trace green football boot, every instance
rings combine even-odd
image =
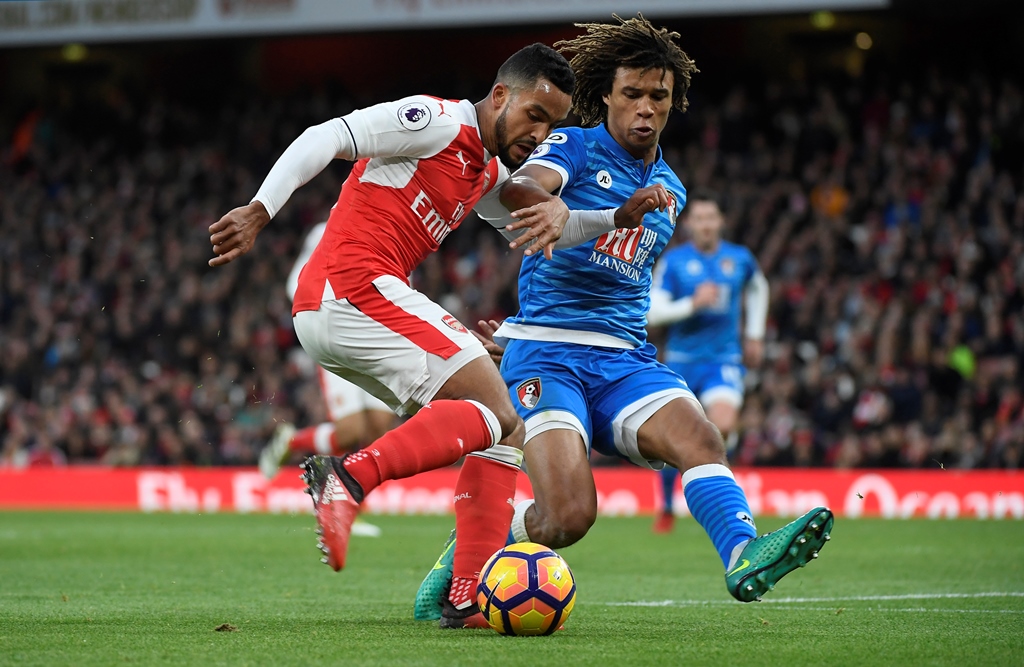
[[[829,509],[819,506],[798,519],[777,530],[750,540],[743,549],[732,570],[728,571],[725,577],[728,590],[737,599],[743,602],[760,601],[762,595],[773,589],[778,581],[787,574],[816,558],[820,549],[829,540],[835,517]]]
[[[453,567],[456,537],[456,531],[453,529],[444,545],[443,552],[433,567],[422,582],[417,592],[414,605],[414,620],[437,620],[441,618],[444,605],[449,593],[453,575]]]

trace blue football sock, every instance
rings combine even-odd
[[[672,466],[666,465],[659,473],[661,479],[663,496],[663,509],[665,513],[672,513],[673,509],[675,488],[678,477],[678,470]]]
[[[730,564],[733,550],[740,544],[757,536],[747,499],[728,468],[719,464],[708,464],[689,469],[683,476],[683,490],[690,512],[708,534],[726,567]]]
[[[517,543],[517,541],[513,535],[511,528],[507,536],[506,546],[509,546],[513,544]]]

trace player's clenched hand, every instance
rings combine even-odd
[[[501,346],[494,342],[493,337],[500,324],[500,323],[494,320],[486,321],[480,320],[477,325],[483,333],[472,332],[483,345],[496,365],[500,366],[504,350]]]
[[[506,226],[506,230],[511,231],[526,229],[521,235],[509,244],[512,249],[526,247],[525,254],[529,256],[543,249],[546,258],[551,259],[554,243],[560,238],[569,215],[569,209],[559,197],[554,198],[516,211],[510,215],[517,221]]]
[[[700,310],[714,305],[717,301],[719,288],[714,282],[708,281],[697,286],[692,297],[692,304],[695,310]]]
[[[233,209],[209,227],[210,239],[215,257],[209,260],[209,266],[214,267],[229,263],[247,252],[253,247],[256,236],[271,219],[262,202],[254,201],[248,205]]]
[[[663,185],[657,184],[649,187],[639,189],[621,206],[615,211],[614,218],[616,227],[634,229],[642,224],[644,215],[657,209],[663,211],[669,206],[669,194]]]

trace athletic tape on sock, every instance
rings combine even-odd
[[[485,450],[470,454],[470,456],[476,456],[489,459],[519,468],[522,468],[523,456],[523,451],[510,446],[497,444]]]
[[[528,499],[521,502],[515,506],[514,512],[511,524],[511,531],[513,536],[517,542],[531,542],[525,523],[525,516],[528,509],[535,504],[535,499]]]
[[[482,414],[492,434],[492,445],[496,445],[501,438],[501,426],[499,421],[495,414],[488,408],[484,405],[476,401],[467,399],[466,402],[476,407]]]

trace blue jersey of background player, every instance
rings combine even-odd
[[[723,218],[716,196],[710,191],[691,193],[684,214],[690,241],[667,252],[657,264],[648,320],[650,325],[669,325],[662,357],[670,368],[685,377],[704,408],[709,420],[718,427],[729,446],[735,442],[739,413],[743,401],[745,368],[743,362],[754,368],[761,363],[769,289],[752,253],[747,248],[721,240]],[[674,492],[678,471],[667,466],[661,471],[664,506],[654,526],[655,532],[668,532],[672,529]],[[741,336],[741,320],[745,316],[745,325]]]
[[[726,585],[732,595],[744,602],[756,599],[784,575],[807,562],[826,540],[832,513],[820,507],[769,536],[757,537],[747,501],[727,465],[724,442],[683,379],[658,361],[645,333],[654,260],[669,240],[686,191],[662,159],[658,141],[672,108],[686,109],[685,93],[695,66],[674,41],[679,36],[637,17],[616,25],[586,24],[587,34],[559,45],[576,54],[571,61],[577,80],[573,106],[584,127],[555,132],[502,187],[500,201],[510,212],[533,206],[548,212],[562,208],[565,219],[586,210],[606,212],[607,229],[595,224],[594,239],[575,248],[551,251],[548,259],[529,253],[522,263],[519,282],[521,312],[498,328],[496,340],[508,339],[501,361],[501,372],[526,429],[524,455],[535,498],[516,505],[509,539],[560,548],[580,540],[596,520],[597,497],[587,454],[591,448],[658,470],[665,462],[684,471],[684,492],[693,516],[707,532],[726,568]],[[658,205],[638,225],[623,213],[638,207],[631,194],[638,190]],[[444,553],[419,590],[416,606],[427,592],[443,590],[437,583],[447,567]],[[522,236],[538,235],[539,224]]]

